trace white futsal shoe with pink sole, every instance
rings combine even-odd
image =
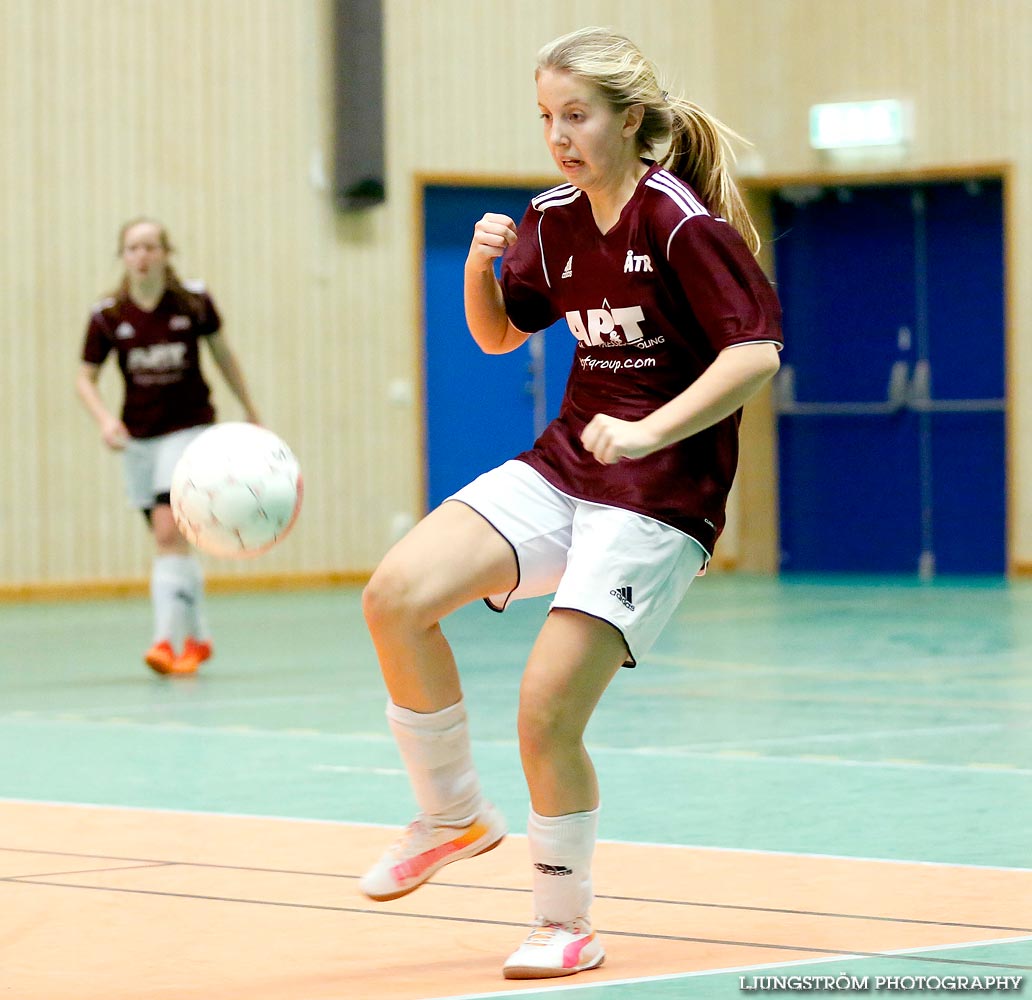
[[[408,826],[402,835],[369,870],[360,880],[359,887],[365,895],[376,901],[389,901],[408,894],[430,879],[439,869],[450,863],[485,853],[498,846],[508,832],[504,819],[495,806],[485,802],[475,821],[466,827],[436,825],[427,817],[421,815]]]
[[[508,957],[503,967],[503,974],[506,979],[534,979],[566,976],[601,966],[605,958],[604,949],[586,916],[564,923],[555,923],[539,917],[535,923],[535,928],[520,947]]]

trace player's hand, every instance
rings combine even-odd
[[[517,238],[517,228],[515,222],[506,215],[487,213],[476,223],[466,265],[478,271],[485,271],[493,267],[493,261],[502,255],[506,249],[514,244]]]
[[[129,435],[127,429],[121,420],[114,418],[105,422],[102,426],[101,431],[103,440],[107,447],[115,451],[119,451],[124,449],[129,439]]]
[[[614,464],[622,458],[637,459],[656,451],[659,443],[641,421],[627,421],[603,414],[596,414],[581,434],[581,444],[602,464]]]

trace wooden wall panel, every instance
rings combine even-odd
[[[401,525],[421,514],[423,476],[418,268],[414,263],[421,221],[412,211],[418,174],[448,173],[518,180],[552,174],[534,104],[532,65],[540,44],[586,22],[612,25],[636,39],[672,80],[755,142],[754,156],[742,166],[778,175],[828,169],[806,145],[806,109],[813,102],[854,97],[911,96],[917,105],[917,132],[908,167],[948,167],[974,162],[1013,162],[1011,263],[1014,275],[1028,270],[1032,208],[1032,140],[1026,127],[1032,100],[1032,5],[1000,0],[664,0],[643,4],[598,0],[434,0],[385,0],[388,202],[356,216],[337,213],[328,186],[332,145],[329,0],[0,0],[0,197],[6,229],[0,260],[8,284],[0,349],[0,589],[146,579],[150,545],[141,519],[125,507],[117,459],[104,452],[71,387],[90,303],[119,278],[113,243],[120,222],[143,212],[165,220],[177,245],[180,272],[208,280],[266,422],[289,441],[304,463],[306,508],[289,543],[253,564],[209,563],[210,572],[235,578],[360,573],[374,565]],[[1032,465],[1028,445],[1032,406],[1017,390],[1032,361],[1029,343],[1032,287],[1013,280],[1011,314],[1013,558],[1032,563]],[[221,418],[237,419],[240,410],[212,370]],[[109,370],[102,381],[113,406],[120,397],[119,379]],[[730,530],[726,555],[740,543]]]

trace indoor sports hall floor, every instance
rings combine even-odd
[[[1032,976],[1032,583],[765,579],[712,575],[697,582],[655,650],[634,670],[621,670],[588,731],[603,790],[594,918],[609,951],[603,968],[560,981],[505,982],[499,963],[525,935],[531,907],[524,830],[528,805],[513,734],[518,674],[545,603],[518,604],[503,616],[472,606],[445,622],[464,671],[476,755],[487,789],[516,831],[496,852],[444,869],[432,883],[407,898],[378,906],[359,895],[356,879],[413,813],[412,800],[383,716],[384,692],[360,614],[358,589],[209,597],[218,655],[195,679],[153,677],[138,659],[149,638],[146,600],[0,604],[0,997],[23,1000],[403,1000],[568,994],[590,1000],[743,997],[766,976],[867,976],[923,977],[1024,976],[1026,996]]]

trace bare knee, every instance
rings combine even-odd
[[[518,732],[521,757],[526,762],[546,759],[577,749],[582,745],[583,727],[578,723],[571,720],[571,713],[565,711],[561,699],[549,700],[541,698],[523,696],[521,700],[518,715]]]
[[[389,561],[384,561],[375,571],[362,593],[362,608],[367,625],[373,634],[389,629],[428,628],[437,622],[434,616],[423,607],[418,595],[414,579],[404,568],[392,565]]]
[[[381,564],[374,572],[362,592],[362,610],[368,626],[375,631],[377,627],[386,626],[399,612],[404,603],[404,589],[397,577]]]
[[[188,544],[179,531],[174,519],[170,506],[163,504],[158,504],[153,509],[151,515],[151,525],[155,543],[158,549],[165,552],[188,552]]]

